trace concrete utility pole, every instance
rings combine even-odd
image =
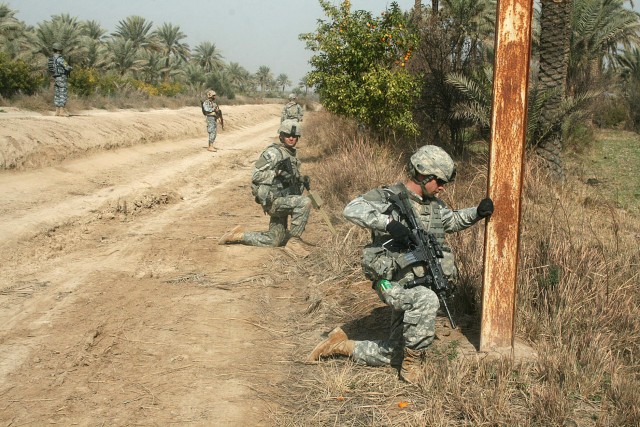
[[[522,176],[526,130],[529,67],[531,46],[531,24],[533,12],[533,0],[498,0],[496,30],[490,153],[488,184],[488,193],[495,203],[495,212],[487,223],[485,234],[484,273],[480,343],[480,351],[496,350],[502,352],[514,349],[514,323],[521,204]]]

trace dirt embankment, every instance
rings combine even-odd
[[[80,156],[96,150],[111,150],[168,140],[176,140],[206,136],[205,120],[199,108],[190,107],[177,110],[134,111],[124,110],[113,112],[98,110],[84,111],[67,118],[23,112],[4,107],[5,113],[0,113],[0,169],[15,169],[20,170],[54,165],[66,160]],[[255,105],[231,106],[223,108],[227,132],[267,119],[279,113],[280,106],[271,104],[258,109]]]

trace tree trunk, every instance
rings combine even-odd
[[[540,92],[551,91],[552,95],[547,101],[542,111],[541,118],[545,126],[550,126],[552,130],[549,136],[542,141],[536,149],[536,152],[555,175],[564,177],[562,161],[562,139],[561,122],[559,118],[560,107],[566,95],[566,82],[569,58],[572,0],[542,0],[541,5],[540,67],[539,74],[539,86]]]

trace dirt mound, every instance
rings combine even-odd
[[[14,169],[21,170],[53,165],[69,159],[80,157],[97,150],[111,150],[168,140],[202,137],[206,137],[206,125],[200,107],[189,107],[178,110],[133,111],[129,110],[110,112],[99,110],[83,111],[68,118],[9,110],[5,113],[0,113],[0,169]],[[257,109],[254,105],[223,106],[226,130],[230,131],[279,115],[282,106],[274,104],[266,104]]]

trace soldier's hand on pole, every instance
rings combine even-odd
[[[494,206],[493,202],[490,198],[486,198],[482,200],[481,200],[477,208],[477,213],[479,217],[484,218],[488,217],[492,214],[494,210]]]

